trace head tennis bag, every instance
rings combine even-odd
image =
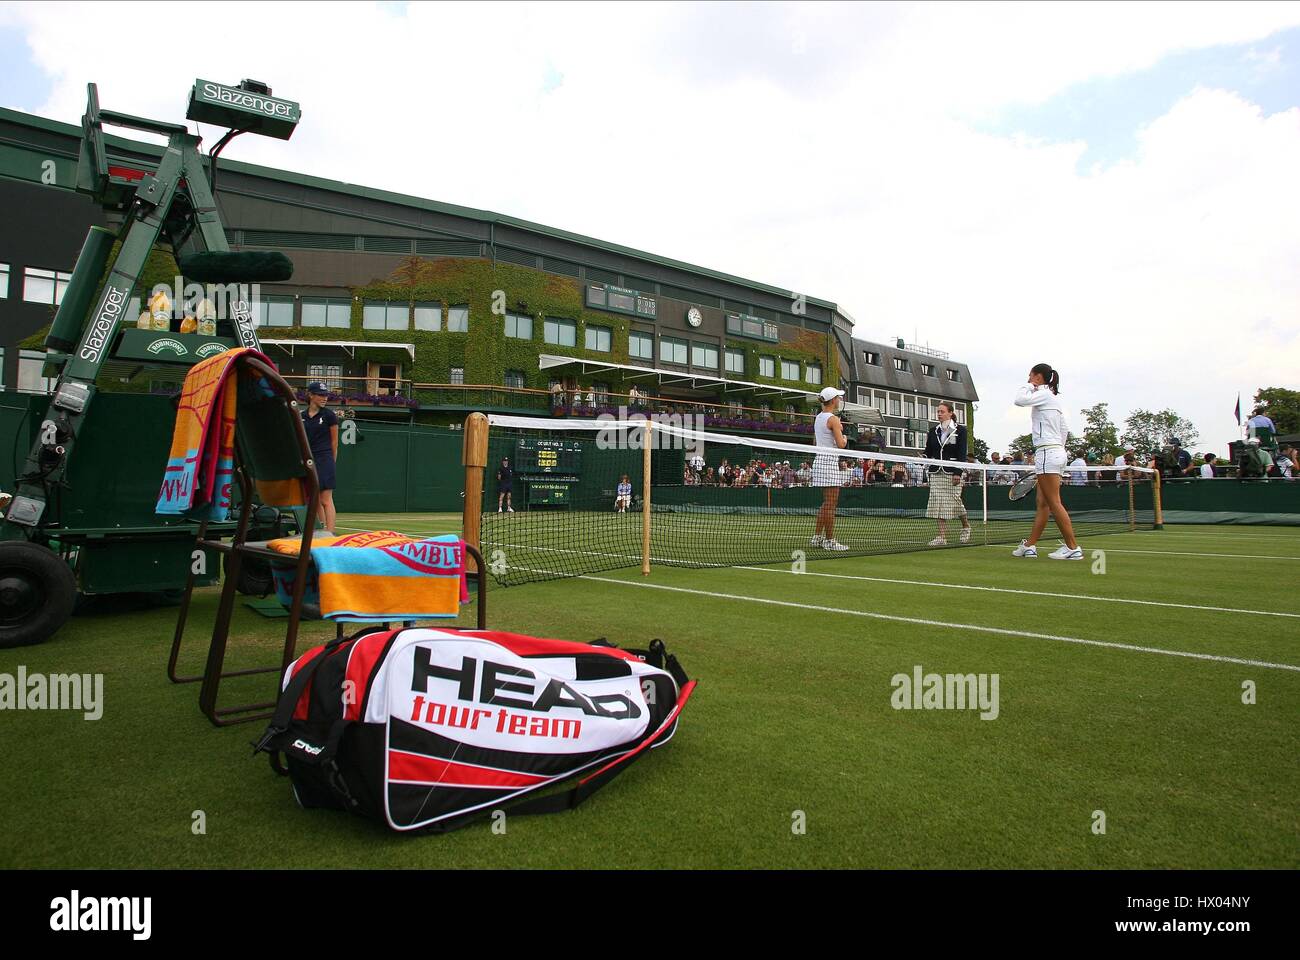
[[[533,794],[508,808],[512,815],[570,810],[646,752],[672,738],[680,712],[695,685],[657,639],[646,652],[492,631],[412,628],[366,632],[306,651],[286,672],[274,717],[254,751],[269,752],[277,773],[282,752],[298,803],[305,807],[338,808],[384,821],[395,830],[449,830]],[[574,781],[567,790],[537,795],[563,781]]]

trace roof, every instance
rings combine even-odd
[[[966,364],[892,346],[853,338],[852,343],[852,379],[854,383],[936,397],[976,402],[979,397]],[[921,375],[921,363],[931,363],[941,376],[931,377]],[[909,369],[905,371],[895,370],[894,358],[908,359]],[[880,359],[879,365],[866,363],[864,354],[868,351],[876,353]],[[958,381],[947,380],[947,369],[957,370]]]
[[[762,283],[564,230],[497,213],[329,179],[223,158],[220,162],[220,169],[282,182],[390,203],[427,211],[510,227],[687,272],[785,297],[791,296],[791,289]],[[0,107],[0,120],[81,139],[82,132],[79,126]],[[159,145],[104,134],[105,146],[160,157],[164,149]],[[836,303],[808,296],[807,301],[832,311],[840,311]]]
[[[260,344],[283,347],[288,347],[288,354],[293,357],[293,347],[300,346],[341,348],[355,357],[355,348],[389,348],[406,350],[413,360],[415,355],[415,344],[380,341],[311,340],[295,338],[287,339],[259,338]]]

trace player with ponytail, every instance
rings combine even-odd
[[[1065,407],[1059,396],[1060,374],[1048,364],[1040,363],[1031,368],[1026,385],[1021,387],[1014,400],[1016,405],[1031,407],[1031,433],[1034,449],[1034,465],[1037,476],[1037,501],[1035,517],[1030,536],[1013,551],[1013,556],[1036,558],[1036,544],[1045,529],[1049,514],[1053,517],[1065,543],[1049,555],[1050,559],[1083,560],[1083,552],[1075,539],[1072,523],[1060,497],[1061,480],[1066,462],[1065,444],[1068,434]]]

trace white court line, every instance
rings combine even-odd
[[[1114,649],[1290,671],[1300,672],[1300,665],[1287,664],[1210,654],[1174,650],[1108,641],[1053,635],[977,625],[930,620],[834,607],[716,592],[588,575],[582,575],[580,579],[628,586],[689,594],[715,599],[725,599],[855,616],[887,621],[1032,639],[1037,639]]]
[[[1158,550],[1138,550],[1126,548],[1116,548],[1106,547],[1105,551],[1117,553],[1201,557],[1208,558],[1225,558],[1267,560],[1281,560],[1300,561],[1300,556],[1260,555],[1231,554]]]
[[[916,585],[1044,597],[1131,604],[1205,611],[1271,616],[1300,619],[1300,613],[1267,611],[1181,603],[1110,597],[961,584],[946,582],[912,580],[806,571],[797,574],[790,570],[771,567],[738,566],[733,569],[801,576],[812,576],[828,578],[906,585]]]

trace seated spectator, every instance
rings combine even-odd
[[[904,463],[898,462],[893,465],[890,476],[890,483],[894,486],[907,486],[908,472],[907,467]]]
[[[1087,472],[1084,468],[1088,465],[1081,452],[1079,453],[1069,465],[1068,484],[1072,486],[1080,486],[1085,485],[1087,478]]]
[[[797,473],[799,485],[806,486],[811,483],[812,475],[811,467],[808,461],[803,461]]]
[[[1204,455],[1204,461],[1199,470],[1200,478],[1211,479],[1216,478],[1217,474],[1215,467],[1216,463],[1216,456],[1212,453],[1208,453]]]

